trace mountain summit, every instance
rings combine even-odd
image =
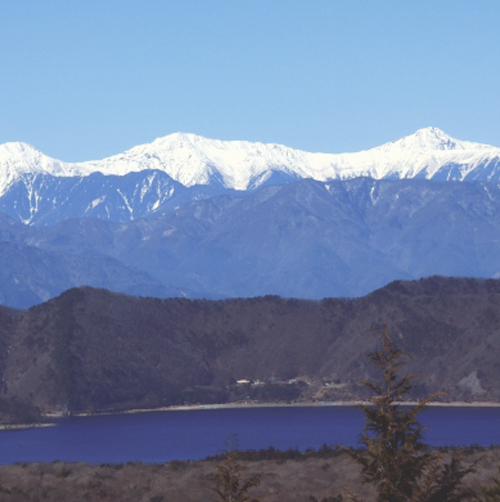
[[[417,132],[394,142],[388,143],[379,148],[383,150],[388,150],[392,147],[402,149],[418,151],[435,150],[459,150],[490,149],[490,146],[481,144],[457,140],[452,138],[443,131],[435,127],[427,127],[418,130]]]
[[[24,177],[43,174],[58,177],[88,176],[92,173],[98,172],[108,176],[124,176],[129,173],[156,170],[164,172],[174,180],[187,187],[198,185],[208,185],[239,190],[254,189],[264,184],[281,183],[301,178],[312,178],[319,181],[353,178],[363,176],[379,179],[388,178],[418,178],[462,181],[467,180],[500,181],[500,148],[477,143],[456,140],[435,127],[427,127],[401,139],[366,151],[338,154],[314,153],[293,149],[282,145],[208,139],[194,134],[175,133],[102,160],[74,163],[67,163],[48,157],[25,143],[7,143],[0,146],[0,196],[4,194],[12,184]]]

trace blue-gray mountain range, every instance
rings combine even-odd
[[[275,294],[289,297],[314,298],[363,295],[395,279],[414,279],[430,275],[492,277],[500,276],[500,149],[453,139],[433,127],[401,140],[362,153],[337,155],[300,152],[280,146],[209,140],[191,135],[174,135],[99,162],[67,164],[51,159],[24,144],[0,144],[0,303],[22,308],[44,301],[73,286],[85,284],[143,296],[242,297]]]

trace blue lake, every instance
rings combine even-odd
[[[138,461],[149,463],[204,458],[218,453],[223,449],[225,440],[232,434],[237,434],[240,449],[258,449],[273,446],[279,449],[297,448],[302,451],[309,447],[318,448],[324,444],[353,446],[357,444],[363,424],[363,414],[347,406],[324,406],[320,407],[281,407],[163,411],[132,414],[66,418],[55,420],[55,427],[5,431],[0,431],[0,464],[41,461],[50,462],[55,460],[84,461],[91,463]],[[433,407],[420,414],[421,423],[429,427],[424,440],[432,446],[475,444],[485,446],[500,445],[500,408],[459,407]]]

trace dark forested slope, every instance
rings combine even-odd
[[[370,377],[372,370],[364,355],[376,346],[379,336],[374,330],[387,324],[397,340],[413,357],[408,366],[409,371],[421,375],[414,397],[439,390],[447,392],[445,400],[500,401],[500,281],[433,277],[411,282],[397,281],[361,299],[326,299],[322,301],[307,301],[269,296],[250,299],[232,299],[222,301],[138,298],[87,287],[70,290],[54,299],[25,311],[0,309],[0,370],[2,374],[2,402],[22,401],[38,407],[44,412],[66,411],[89,412],[201,402],[224,402],[241,399],[272,400],[292,400],[358,399],[364,396],[358,380]],[[235,384],[240,379],[259,381],[253,384]]]

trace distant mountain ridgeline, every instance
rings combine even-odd
[[[495,277],[500,273],[500,187],[500,148],[455,139],[431,126],[396,141],[361,152],[337,154],[310,153],[275,144],[212,140],[191,134],[176,133],[103,160],[69,163],[50,158],[25,143],[0,144],[0,304],[25,308],[47,300],[74,286],[88,285],[141,296],[206,298],[249,297],[271,294],[312,299],[362,296],[396,279],[417,279],[428,275]]]
[[[185,187],[193,187],[197,185],[216,186],[244,191],[257,188],[270,181],[283,183],[296,179],[311,178],[320,181],[366,177],[377,179],[423,179],[469,181],[498,181],[500,177],[500,148],[488,145],[454,139],[436,127],[427,127],[405,137],[365,151],[338,154],[306,152],[277,144],[252,143],[247,141],[224,141],[206,138],[192,134],[176,133],[158,139],[151,143],[137,146],[120,154],[100,160],[75,163],[70,163],[48,157],[28,144],[17,142],[6,143],[0,146],[0,197],[17,181],[27,182],[30,187],[30,176],[47,175],[64,178],[72,177],[81,178],[98,172],[110,176],[120,176],[150,170],[156,170],[164,173]]]
[[[0,146],[0,210],[17,220],[30,225],[51,225],[68,218],[94,217],[112,221],[129,221],[142,217],[156,217],[190,201],[210,198],[216,195],[250,192],[266,186],[284,184],[303,179],[322,181],[345,180],[363,177],[378,179],[431,179],[437,181],[471,181],[500,182],[500,148],[454,139],[435,127],[427,127],[401,139],[366,151],[338,154],[304,152],[281,145],[207,139],[193,134],[176,133],[103,160],[75,163],[67,163],[47,156],[25,143],[7,143]]]
[[[500,273],[500,188],[496,183],[470,182],[439,182],[424,180],[376,180],[369,178],[324,182],[309,179],[242,192],[232,191],[194,201],[196,190],[216,190],[208,187],[186,188],[157,172],[147,183],[158,183],[157,190],[165,195],[165,213],[152,218],[140,218],[125,222],[115,222],[97,218],[69,218],[49,226],[28,226],[0,213],[0,304],[25,308],[49,299],[72,287],[86,285],[142,296],[207,298],[250,297],[271,294],[297,298],[351,297],[364,295],[396,279],[415,279],[436,274],[448,276],[495,277]],[[113,192],[123,203],[109,206],[109,211],[128,211],[122,197],[141,199],[135,182],[139,176],[145,184],[147,172],[115,178],[123,185]],[[78,206],[79,196],[71,190],[91,190],[86,184],[64,185],[70,181],[61,180],[61,195],[67,188],[66,207]],[[87,183],[110,180],[98,173],[85,179]],[[143,208],[153,202],[143,194]],[[39,200],[40,207],[53,198],[48,196]],[[168,199],[170,187],[174,194]]]
[[[379,343],[376,330],[387,324],[399,344],[413,356],[406,369],[421,376],[413,396],[417,398],[437,391],[447,392],[441,399],[449,401],[500,401],[498,382],[500,375],[500,281],[433,277],[412,282],[397,281],[360,299],[327,299],[319,301],[287,299],[274,296],[216,301],[202,300],[138,298],[87,287],[72,289],[54,299],[25,311],[0,308],[0,361],[2,410],[16,403],[23,413],[74,412],[117,411],[141,407],[150,408],[168,405],[241,401],[313,401],[362,399],[364,395],[358,380],[372,378],[372,370],[364,355]]]

